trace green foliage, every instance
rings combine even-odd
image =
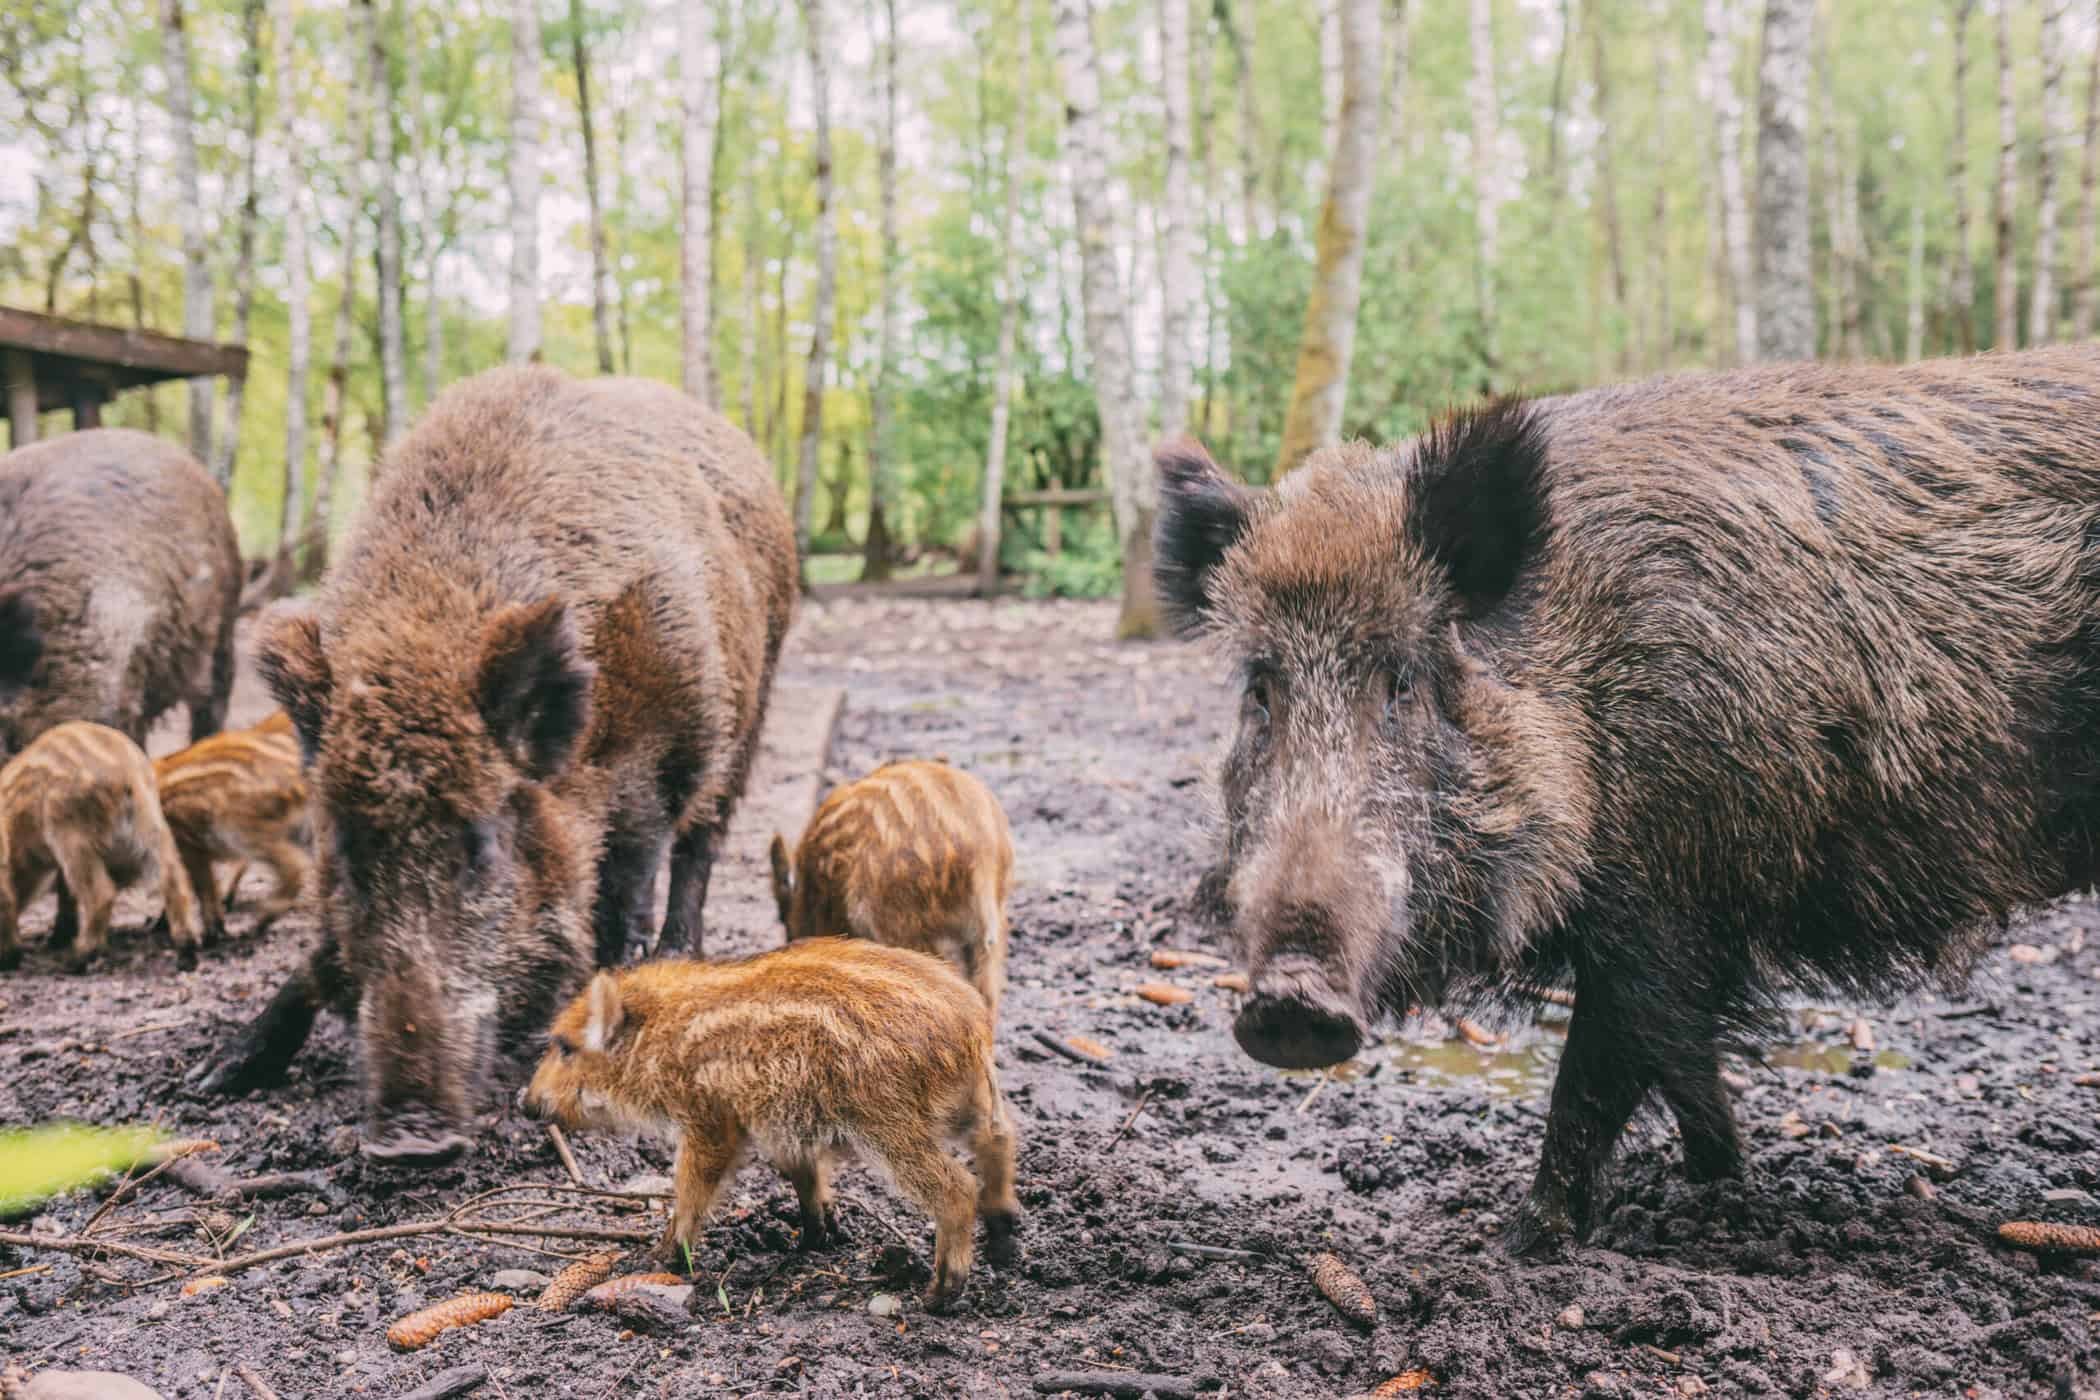
[[[38,1127],[0,1131],[0,1219],[17,1214],[48,1197],[83,1187],[142,1162],[160,1135],[146,1127],[106,1128],[75,1124],[55,1124]]]
[[[1121,586],[1121,558],[1112,524],[1107,523],[1106,512],[1094,512],[1095,521],[1075,529],[1067,527],[1061,552],[1054,555],[1040,549],[1027,549],[1023,554],[1024,594],[1029,597],[1098,598],[1116,595]]]

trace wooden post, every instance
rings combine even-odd
[[[4,366],[11,431],[11,445],[17,448],[29,445],[36,440],[38,397],[31,356],[27,350],[10,348],[5,352]]]
[[[100,386],[87,383],[76,383],[71,389],[71,404],[75,431],[97,428],[101,426],[100,411],[104,395]]]
[[[1061,554],[1062,516],[1062,506],[1053,503],[1044,506],[1044,536],[1045,552],[1053,557]]]

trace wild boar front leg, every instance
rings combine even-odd
[[[978,1182],[977,1214],[984,1224],[986,1256],[996,1266],[1006,1268],[1015,1262],[1019,1254],[1017,1234],[1020,1210],[1014,1188],[1016,1145],[1010,1112],[994,1093],[989,1111],[979,1109],[970,1141]]]
[[[180,851],[171,833],[163,823],[157,833],[156,856],[163,897],[164,917],[177,953],[178,965],[186,971],[196,965],[199,949],[208,935],[215,938],[209,913],[216,913],[217,893],[208,857],[204,857],[201,882],[194,882],[189,872],[189,853]],[[221,919],[218,931],[224,931]]]
[[[695,824],[677,836],[672,847],[670,891],[659,951],[664,956],[687,954],[699,957],[703,952],[703,913],[721,828],[708,823]]]
[[[179,869],[186,875],[188,888],[194,892],[204,942],[215,943],[225,936],[224,912],[209,850],[200,843],[179,839],[175,844]],[[184,941],[175,928],[175,904],[170,898],[167,902],[167,919],[171,934],[179,947]],[[167,879],[168,862],[163,858],[163,879]]]
[[[1625,1126],[1656,1078],[1648,1059],[1632,1048],[1628,1025],[1617,1000],[1619,973],[1614,970],[1592,975],[1578,975],[1575,1009],[1553,1088],[1540,1166],[1506,1244],[1513,1254],[1534,1257],[1550,1254],[1570,1235],[1586,1237],[1594,1220],[1600,1181]]]
[[[65,964],[68,971],[83,972],[105,949],[117,889],[100,853],[89,839],[68,831],[52,841],[52,853],[58,866],[62,893],[70,893],[78,911],[78,930]]]
[[[615,828],[608,836],[599,868],[597,896],[593,919],[597,964],[601,969],[622,966],[631,951],[647,952],[657,874],[661,867],[665,842],[661,833]]]
[[[275,888],[259,909],[259,928],[266,928],[298,904],[312,860],[297,843],[290,840],[279,840],[265,849],[261,856],[273,873]]]
[[[934,1277],[924,1298],[928,1311],[941,1312],[958,1299],[966,1286],[973,1252],[976,1190],[969,1173],[931,1136],[876,1137],[871,1144],[880,1152],[900,1190],[936,1220]]]
[[[1695,1183],[1742,1177],[1744,1173],[1744,1156],[1732,1106],[1720,1078],[1718,1054],[1710,1048],[1687,1056],[1665,1072],[1661,1091],[1679,1124],[1688,1178]],[[1713,1031],[1705,1031],[1710,1046]]]
[[[808,1162],[786,1165],[784,1171],[797,1191],[801,1215],[801,1247],[807,1251],[828,1248],[841,1234],[836,1206],[830,1183],[830,1160],[819,1151]]]
[[[277,1082],[310,1033],[315,1018],[323,1005],[346,1005],[352,988],[333,940],[325,936],[305,966],[283,984],[263,1012],[216,1057],[198,1066],[190,1076],[206,1094],[233,1094]]]
[[[0,864],[0,972],[12,971],[19,966],[21,958],[17,927],[20,907],[25,902],[25,888],[30,882]]]
[[[213,650],[208,679],[201,695],[192,695],[189,706],[192,745],[223,730],[235,674],[234,622],[229,617],[222,627]]]
[[[656,1248],[657,1259],[667,1268],[685,1266],[689,1247],[698,1239],[701,1227],[724,1183],[734,1174],[745,1152],[746,1138],[740,1126],[728,1119],[709,1124],[704,1130],[688,1130],[680,1140],[674,1172],[674,1203],[664,1236]]]

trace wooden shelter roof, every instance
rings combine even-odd
[[[72,320],[0,305],[0,354],[25,351],[30,359],[40,412],[73,407],[81,389],[103,399],[121,390],[167,380],[203,376],[245,376],[248,359],[246,347],[194,340],[135,329]]]

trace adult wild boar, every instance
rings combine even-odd
[[[221,728],[233,680],[234,626],[242,577],[238,546],[223,494],[204,469],[172,443],[133,431],[98,428],[19,448],[0,457],[0,763],[59,722],[88,721],[116,730],[141,746],[157,717],[177,703],[187,703],[193,742]]]
[[[1511,1242],[1533,1253],[1597,1218],[1600,1174],[1627,1120],[1652,1090],[1675,1113],[1693,1178],[1739,1174],[1743,1155],[1718,1076],[1720,1048],[1758,1035],[1779,991],[1804,985],[1873,997],[1935,974],[1955,976],[2009,912],[2093,882],[2100,817],[2100,351],[2069,348],[1897,367],[1791,365],[1661,379],[1462,413],[1401,447],[1330,449],[1264,493],[1237,487],[1190,443],[1163,451],[1158,584],[1187,628],[1212,635],[1239,664],[1239,726],[1222,774],[1222,860],[1204,882],[1241,941],[1253,986],[1235,1027],[1247,1052],[1276,1066],[1324,1066],[1355,1054],[1382,1011],[1572,977],[1576,1007],[1552,1096],[1541,1164]]]
[[[364,1152],[403,1165],[448,1160],[466,1147],[463,1127],[495,1053],[525,1049],[593,966],[612,966],[649,932],[656,877],[669,844],[672,886],[661,946],[695,950],[714,847],[745,780],[797,586],[791,524],[767,467],[746,435],[674,389],[633,379],[579,381],[547,368],[489,371],[448,391],[390,454],[315,603],[279,605],[261,626],[259,666],[296,727],[310,775],[323,941],[206,1080],[219,1089],[259,1083],[283,1069],[324,1003],[355,1014],[369,1115]]]

